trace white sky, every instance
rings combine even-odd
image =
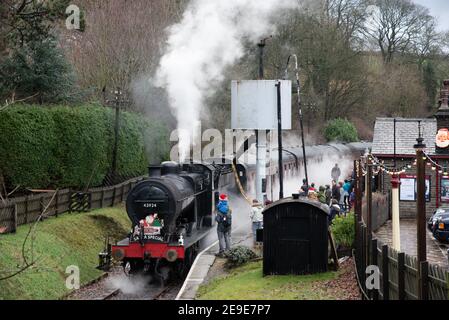
[[[439,23],[439,28],[441,31],[445,30],[449,30],[449,0],[412,0],[416,3],[429,8],[432,15],[436,17]]]

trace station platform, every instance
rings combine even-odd
[[[400,223],[401,241],[401,248],[404,253],[415,256],[417,255],[417,243],[416,239],[417,233],[417,223],[415,219],[401,219]],[[449,245],[438,242],[433,236],[431,232],[427,229],[426,235],[427,241],[427,257],[429,262],[440,266],[449,270],[449,267],[447,251],[449,249]],[[385,225],[375,232],[377,238],[385,244],[392,246],[392,224],[389,220]]]
[[[214,242],[207,248],[198,255],[181,289],[176,298],[176,300],[195,300],[199,287],[204,283],[207,276],[216,259],[216,254],[219,250],[218,242]],[[233,230],[231,239],[233,247],[238,246],[242,246],[253,247],[253,241],[250,226],[245,224],[235,230]]]

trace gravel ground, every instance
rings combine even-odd
[[[352,257],[343,262],[340,266],[340,275],[334,280],[327,281],[316,285],[317,289],[325,290],[329,292],[339,300],[361,300],[361,295],[358,286],[356,278],[356,274],[354,268],[354,262]]]

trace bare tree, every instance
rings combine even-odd
[[[430,49],[435,27],[435,19],[429,13],[428,9],[413,3],[409,0],[374,0],[374,6],[371,6],[371,17],[366,26],[365,33],[370,41],[374,42],[381,52],[385,63],[391,63],[397,54],[410,52],[414,49],[420,50],[425,52]]]
[[[90,1],[82,0],[79,4],[85,14],[86,26],[84,32],[75,33],[66,31],[65,46],[69,57],[76,69],[80,83],[85,88],[96,88],[98,95],[103,87],[120,87],[126,91],[129,87],[131,82],[143,72],[147,72],[155,67],[164,41],[165,28],[175,21],[180,18],[185,0],[140,0],[126,1],[120,0],[98,1]]]

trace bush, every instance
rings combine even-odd
[[[232,249],[228,252],[226,256],[228,260],[227,263],[227,267],[232,268],[234,268],[242,265],[248,262],[253,259],[257,258],[257,254],[247,247],[242,246],[238,246],[238,247]]]
[[[355,217],[352,213],[347,215],[347,217],[336,217],[333,222],[332,228],[332,232],[335,238],[336,243],[338,246],[342,246],[352,248],[354,244],[355,240]]]
[[[357,130],[353,124],[349,120],[339,118],[328,122],[324,133],[326,138],[328,142],[341,142],[345,143],[358,142],[359,140]]]
[[[23,105],[9,108],[1,113],[0,122],[0,172],[4,177],[9,187],[20,186],[28,188],[83,188],[101,185],[111,168],[114,137],[115,114],[114,110],[94,105],[78,107],[59,106],[48,108],[35,106]],[[147,154],[153,153],[156,158],[160,150],[147,143],[145,136],[150,128],[157,127],[161,131],[151,130],[153,140],[164,140],[166,136],[166,129],[161,125],[154,125],[147,119],[139,115],[123,112],[121,116],[120,134],[117,161],[118,173],[127,176],[145,174],[149,163]],[[166,140],[160,143],[167,144]]]

